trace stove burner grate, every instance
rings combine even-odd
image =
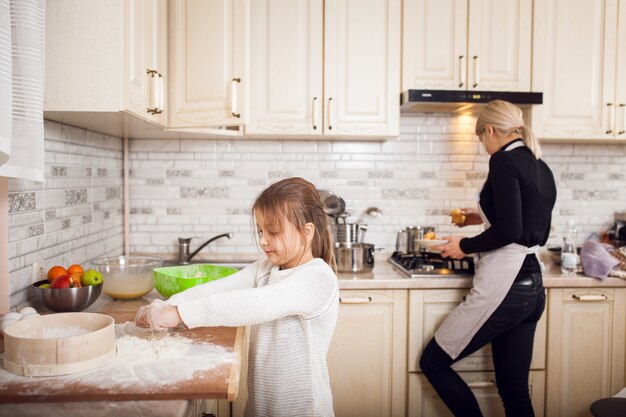
[[[410,277],[418,277],[426,275],[431,275],[435,276],[442,275],[472,275],[474,272],[474,262],[472,257],[466,257],[459,260],[448,258],[444,258],[438,253],[424,251],[417,253],[404,253],[396,250],[389,259],[389,262],[401,272]]]

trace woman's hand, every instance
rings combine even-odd
[[[459,236],[450,236],[440,238],[449,242],[447,244],[435,246],[431,247],[431,250],[441,251],[441,255],[446,258],[449,257],[455,259],[460,259],[467,256],[460,248],[460,240],[463,238]]]
[[[462,209],[456,209],[451,212],[451,222],[459,227],[463,227],[473,225],[479,225],[483,223],[482,219],[477,211],[473,209],[469,208],[464,208]]]
[[[166,303],[161,300],[155,300],[151,304],[139,308],[136,314],[135,323],[138,327],[142,327],[149,328],[153,330],[162,330],[178,326],[182,321],[178,312],[177,307]]]

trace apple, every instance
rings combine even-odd
[[[86,271],[85,271],[82,276],[81,278],[81,282],[83,286],[89,286],[98,285],[102,283],[103,281],[103,277],[98,271],[90,269]]]
[[[76,280],[73,276],[69,275],[62,275],[58,277],[50,284],[50,288],[73,288],[78,287]]]

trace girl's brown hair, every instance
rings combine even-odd
[[[331,238],[326,214],[318,191],[314,185],[305,179],[297,177],[293,177],[276,182],[261,192],[252,206],[253,216],[255,211],[261,211],[270,224],[283,224],[281,219],[285,219],[295,226],[298,231],[302,233],[306,223],[313,223],[315,230],[311,245],[312,255],[317,258],[322,258],[336,272],[336,267]]]

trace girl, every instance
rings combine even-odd
[[[334,255],[325,212],[317,190],[311,183],[301,178],[289,178],[273,184],[260,194],[253,205],[259,244],[267,257],[226,278],[201,285],[172,296],[165,304],[161,299],[139,309],[136,316],[136,325],[158,329],[174,327],[182,322],[189,328],[204,326],[251,326],[248,369],[248,399],[245,416],[292,417],[325,417],[334,416],[326,359],[338,316],[338,284],[334,269]]]
[[[476,123],[476,133],[490,156],[488,177],[480,193],[479,212],[465,210],[465,219],[459,226],[485,223],[486,231],[472,238],[449,237],[449,243],[432,248],[442,250],[442,255],[458,259],[474,252],[477,266],[472,288],[463,302],[446,318],[424,350],[420,362],[420,367],[442,399],[455,416],[482,416],[475,398],[467,385],[450,366],[491,341],[498,392],[502,399],[507,417],[534,415],[529,395],[528,380],[536,325],[545,308],[545,291],[542,284],[542,271],[537,255],[538,246],[545,244],[550,230],[551,214],[556,198],[556,187],[552,172],[543,160],[539,144],[532,133],[524,124],[521,109],[505,101],[491,101],[481,112]]]

